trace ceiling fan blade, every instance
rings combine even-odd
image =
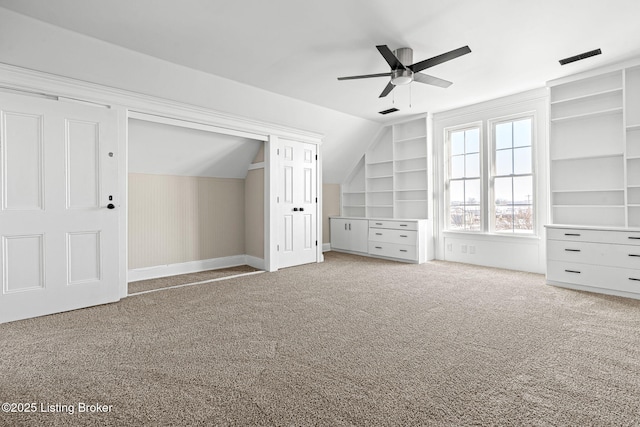
[[[418,72],[423,70],[448,61],[469,53],[472,52],[468,46],[465,46],[446,53],[418,62],[408,67],[412,72]]]
[[[388,47],[387,45],[378,45],[377,48],[387,62],[390,66],[392,70],[401,69],[406,69],[405,65],[402,64],[399,60]]]
[[[453,84],[452,82],[422,73],[414,73],[413,77],[415,81],[427,84],[441,87],[446,88]]]
[[[365,78],[384,77],[390,77],[392,73],[376,73],[378,74],[359,75],[355,76],[339,77],[336,79],[340,80],[344,80],[361,79]]]
[[[394,89],[395,85],[393,85],[390,81],[380,95],[379,98],[385,97]]]

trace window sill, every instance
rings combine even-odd
[[[521,234],[511,234],[489,233],[484,232],[444,230],[442,233],[445,237],[450,237],[467,238],[476,240],[497,241],[514,241],[514,240],[535,244],[542,240],[540,236],[536,234],[529,235]]]

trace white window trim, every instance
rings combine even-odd
[[[537,111],[526,111],[524,112],[516,113],[487,120],[488,131],[490,132],[489,140],[487,145],[489,150],[489,167],[487,199],[488,207],[486,214],[489,216],[489,234],[504,236],[529,237],[538,237],[538,220],[537,209],[538,205],[537,188],[537,140]],[[532,122],[531,127],[532,135],[531,135],[532,187],[533,198],[532,209],[533,219],[531,232],[516,233],[512,231],[497,231],[495,224],[495,194],[494,183],[496,175],[495,169],[496,161],[496,138],[495,133],[496,125],[502,123],[515,121],[528,118],[531,118]]]
[[[486,230],[486,193],[486,178],[484,172],[484,160],[485,156],[484,141],[484,125],[483,121],[476,121],[444,128],[444,144],[445,148],[444,152],[445,156],[444,167],[445,220],[445,232],[471,233],[474,234],[485,234]],[[480,210],[481,218],[480,223],[481,225],[479,230],[457,229],[458,230],[451,229],[450,218],[450,188],[451,158],[451,142],[450,137],[452,132],[471,130],[474,129],[479,129],[479,159],[480,163],[479,167],[480,191]]]

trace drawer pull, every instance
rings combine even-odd
[[[578,236],[578,237],[582,235],[578,233],[566,233],[563,235],[568,236]]]
[[[400,252],[407,252],[407,250],[400,249]]]
[[[634,281],[640,281],[640,279],[636,278],[629,278],[629,280]]]
[[[380,236],[383,234],[381,233],[375,233],[376,235]]]
[[[375,225],[382,225],[384,224],[377,222],[379,223],[375,223]]]
[[[630,254],[627,256],[632,257],[640,257],[640,255],[638,254]]]
[[[376,249],[381,249],[383,248],[379,246],[375,246]]]
[[[400,224],[401,227],[406,227],[409,225],[405,224]]]
[[[406,235],[400,235],[400,237],[405,238],[409,236]]]
[[[581,252],[581,250],[577,249],[565,249],[565,251],[572,252]]]
[[[572,270],[565,269],[565,272],[577,274],[578,274],[582,273],[580,271]]]
[[[637,237],[629,236],[628,239],[635,240],[640,240],[640,237]]]

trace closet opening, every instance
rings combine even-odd
[[[266,137],[204,125],[171,119],[147,119],[141,114],[130,114],[128,121],[128,199],[127,224],[128,294],[189,283],[216,280],[220,278],[264,269],[265,249],[265,145]]]

